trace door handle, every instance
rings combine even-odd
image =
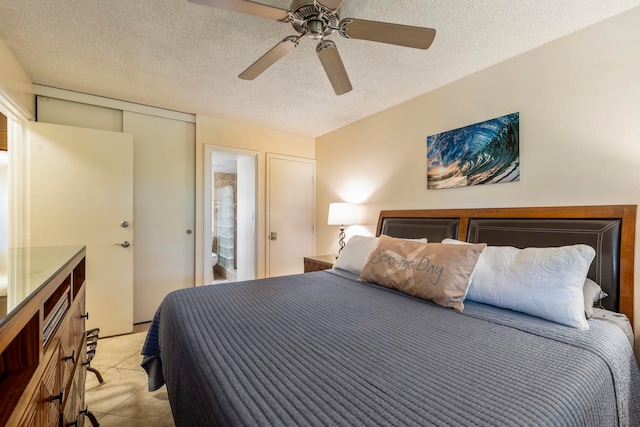
[[[128,248],[131,244],[130,242],[126,240],[121,243],[117,243],[113,244],[116,245],[120,246],[124,248]]]

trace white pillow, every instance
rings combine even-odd
[[[608,295],[601,288],[597,283],[588,278],[585,281],[583,289],[584,304],[585,314],[588,319],[594,316],[594,306],[596,303],[600,304],[600,300]]]
[[[360,274],[368,259],[371,252],[376,248],[378,241],[376,237],[353,235],[347,242],[338,258],[334,264],[334,268],[338,268],[344,270],[357,274]]]
[[[378,242],[378,238],[369,236],[353,235],[347,242],[338,258],[334,264],[334,268],[345,270],[356,274],[360,274],[368,260],[370,254],[377,246]],[[427,238],[421,238],[419,239],[404,239],[409,240],[418,241],[423,243],[427,243]]]
[[[600,300],[608,296],[597,283],[586,277],[583,287],[584,310],[586,318],[589,319],[593,316],[595,303],[600,303]],[[447,244],[469,244],[469,243],[449,238],[447,238],[441,241]],[[470,281],[473,277],[473,272],[470,279]]]
[[[530,248],[520,249],[513,247],[488,246],[481,254],[472,275],[471,282],[466,299],[526,313],[569,326],[585,330],[589,328],[585,315],[583,288],[590,264],[595,256],[595,251],[591,246],[579,244],[569,246],[545,248]],[[454,243],[450,238],[442,243]]]

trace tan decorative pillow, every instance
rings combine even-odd
[[[383,286],[399,290],[404,293],[434,302],[442,306],[462,311],[464,307],[463,303],[469,284],[469,278],[474,269],[479,256],[487,244],[454,245],[414,242],[382,235],[379,239],[377,246],[370,255],[366,264],[361,273],[359,280],[373,282]]]

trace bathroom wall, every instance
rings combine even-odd
[[[213,189],[213,199],[214,203],[213,214],[213,251],[218,254],[218,263],[214,268],[214,274],[215,278],[231,278],[227,270],[236,270],[235,260],[237,259],[237,246],[235,243],[237,240],[237,212],[235,208],[237,205],[237,175],[232,173],[219,173],[214,172],[213,177],[214,184]],[[218,205],[219,190],[223,189],[228,186],[232,189],[234,210],[233,213],[233,254],[227,263],[225,259],[225,252],[220,246],[231,246],[222,240],[229,237],[220,237],[218,225],[219,215],[219,203]]]

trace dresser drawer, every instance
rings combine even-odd
[[[60,407],[64,397],[64,388],[60,381],[60,352],[61,346],[59,342],[55,341],[50,344],[50,348],[52,352],[51,358],[48,361],[45,369],[40,381],[40,397],[38,405],[38,411],[39,421],[38,425],[55,427],[59,425],[60,421]]]

